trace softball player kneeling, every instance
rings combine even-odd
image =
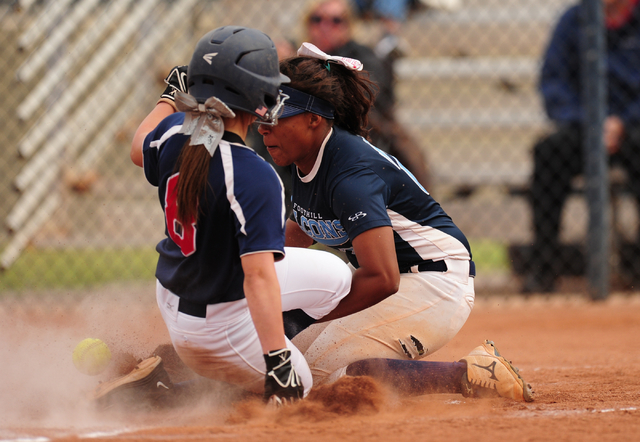
[[[293,340],[302,348],[317,383],[330,382],[345,374],[375,376],[410,394],[430,392],[459,393],[469,396],[498,394],[518,400],[533,400],[530,388],[518,374],[518,370],[499,354],[492,342],[487,341],[457,362],[417,361],[438,350],[453,338],[465,323],[473,307],[475,267],[467,239],[442,208],[397,159],[372,145],[367,139],[367,117],[373,103],[374,89],[358,60],[328,55],[311,44],[303,43],[296,56],[280,62],[280,71],[292,80],[281,88],[289,97],[276,126],[260,125],[259,131],[274,162],[281,167],[294,164],[292,190],[292,217],[286,223],[286,246],[307,247],[316,242],[345,252],[354,269],[350,293],[321,322],[332,322],[312,325],[317,320],[301,312],[285,312],[285,326],[290,337],[302,330]]]

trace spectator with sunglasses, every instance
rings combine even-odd
[[[402,47],[407,45],[405,41],[400,39],[398,35],[402,24],[406,21],[411,10],[417,8],[420,3],[418,0],[353,0],[357,13],[361,16],[367,18],[371,18],[381,21],[383,35],[374,48],[375,53],[381,58],[392,57],[398,57],[404,55],[407,50]]]
[[[345,0],[318,0],[311,3],[304,17],[305,39],[324,52],[360,60],[378,87],[373,108],[369,116],[369,137],[376,146],[399,159],[414,175],[423,186],[429,187],[429,176],[427,158],[421,148],[409,135],[406,130],[396,119],[393,66],[392,61],[379,58],[372,49],[355,41],[353,37],[353,28],[354,18],[350,4]]]
[[[401,39],[399,35],[401,26],[416,12],[426,9],[442,10],[451,12],[460,9],[462,0],[353,0],[358,15],[365,18],[378,20],[381,23],[383,35],[374,48],[376,55],[382,58],[388,57],[392,57],[396,58],[404,55],[406,51],[407,42]]]

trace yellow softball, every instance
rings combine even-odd
[[[76,368],[81,372],[88,375],[97,375],[103,372],[107,367],[111,359],[111,353],[109,348],[102,340],[93,338],[87,338],[78,343],[73,352],[73,362]]]

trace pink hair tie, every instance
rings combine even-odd
[[[363,68],[363,64],[359,60],[345,57],[335,56],[328,55],[312,44],[305,41],[298,50],[297,53],[298,56],[306,56],[336,63],[341,64],[350,70],[357,71],[361,71]]]

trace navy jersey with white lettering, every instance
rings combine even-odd
[[[398,160],[373,146],[364,139],[335,126],[322,147],[312,171],[303,177],[294,172],[292,196],[293,218],[304,232],[319,243],[344,251],[352,264],[358,268],[351,241],[361,233],[376,227],[391,226],[394,231],[395,246],[400,269],[429,260],[437,261],[446,258],[468,260],[472,258],[468,240],[441,207]]]
[[[175,165],[180,152],[188,137],[179,133],[184,119],[184,113],[174,113],[165,119],[146,137],[143,147],[145,177],[152,185],[157,186],[160,202],[165,215],[165,238],[156,246],[159,256],[155,275],[163,286],[180,297],[196,303],[211,304],[244,299],[243,285],[244,277],[240,257],[247,254],[262,252],[273,252],[277,260],[284,255],[284,219],[285,215],[283,186],[274,169],[251,149],[245,146],[241,138],[233,133],[226,132],[210,162],[207,191],[199,199],[199,214],[197,222],[187,226],[180,224],[176,218],[175,186],[179,177]]]

